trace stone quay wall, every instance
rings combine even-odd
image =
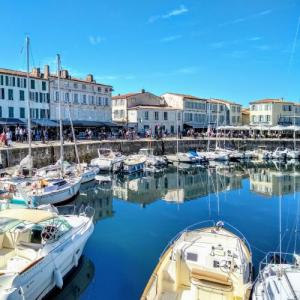
[[[78,142],[78,150],[81,161],[89,163],[91,159],[97,157],[97,148],[109,148],[115,151],[119,151],[125,154],[133,154],[138,152],[142,148],[150,147],[154,149],[154,153],[160,155],[176,153],[178,144],[178,150],[184,152],[193,149],[202,150],[206,150],[209,144],[211,149],[215,149],[216,143],[220,147],[233,148],[241,151],[258,149],[260,147],[264,147],[269,150],[274,150],[278,147],[282,146],[290,148],[294,148],[294,141],[291,139],[240,139],[236,138],[231,139],[199,138],[196,139],[190,138],[177,139],[173,138],[167,138],[160,140],[151,140],[147,139],[133,140],[120,140],[98,141],[82,141]],[[52,142],[48,144],[37,144],[33,145],[32,152],[34,167],[40,167],[55,163],[60,158],[60,149],[59,142]],[[0,162],[3,168],[16,166],[28,153],[28,147],[23,144],[0,149]],[[75,147],[73,143],[67,142],[64,145],[64,152],[65,160],[72,162],[76,161]],[[296,139],[297,146],[300,145],[300,139]]]

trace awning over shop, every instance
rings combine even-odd
[[[201,124],[194,122],[185,122],[184,125],[197,129],[207,128],[205,127],[207,126],[205,126],[202,124]]]
[[[55,121],[43,118],[41,119],[34,119],[32,120],[32,124],[44,127],[58,127],[59,125],[59,123]]]
[[[19,119],[15,118],[0,118],[0,125],[9,125],[7,126],[13,125],[17,125],[17,124],[21,125],[25,125],[27,124],[23,121]]]
[[[120,125],[114,124],[116,123],[106,122],[97,121],[85,120],[76,120],[72,121],[74,127],[117,127]],[[62,122],[64,126],[71,126],[71,124],[70,120],[63,120]],[[60,122],[58,121],[57,121],[58,123]]]

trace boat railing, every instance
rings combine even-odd
[[[191,225],[187,227],[181,231],[172,239],[170,241],[164,249],[160,257],[162,257],[169,247],[173,244],[181,237],[183,233],[189,232],[193,230],[200,229],[207,227],[213,227],[218,226],[219,221],[218,223],[213,220],[206,220],[204,221],[198,222]],[[221,223],[223,228],[228,229],[241,239],[245,244],[249,250],[251,255],[252,252],[250,244],[244,235],[237,228],[230,224],[222,221]]]
[[[259,274],[261,274],[261,273],[266,266],[271,263],[272,264],[288,264],[295,265],[299,264],[299,263],[296,258],[295,253],[289,253],[277,252],[273,251],[275,252],[268,252],[262,261],[260,262],[259,267]]]

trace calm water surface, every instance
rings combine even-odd
[[[86,246],[83,259],[79,267],[68,279],[64,290],[55,297],[62,299],[86,299],[133,300],[139,298],[156,264],[161,253],[171,239],[180,231],[191,224],[209,219],[226,221],[238,228],[246,237],[252,246],[254,264],[256,271],[259,262],[267,251],[279,249],[279,202],[281,197],[282,209],[282,249],[294,251],[295,241],[300,252],[300,241],[295,239],[296,219],[300,187],[300,170],[293,165],[288,166],[268,165],[236,165],[228,167],[220,166],[213,170],[195,169],[178,170],[177,168],[169,169],[162,174],[136,176],[129,178],[113,178],[112,188],[96,186],[95,183],[84,186],[80,196],[74,202],[78,204],[87,204],[95,208],[95,231]]]

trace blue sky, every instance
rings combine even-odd
[[[88,73],[93,73],[98,81],[113,85],[116,93],[136,92],[143,88],[154,93],[175,92],[191,94],[203,97],[211,97],[227,99],[246,104],[251,100],[268,97],[283,97],[290,100],[300,101],[300,33],[296,35],[300,13],[300,0],[294,0],[133,0],[115,0],[103,1],[91,0],[79,1],[75,0],[31,1],[0,0],[1,22],[0,67],[25,69],[25,54],[22,50],[26,34],[30,34],[33,66],[42,66],[47,63],[54,69],[55,54],[60,52],[63,66],[69,69],[73,76],[83,77]]]

